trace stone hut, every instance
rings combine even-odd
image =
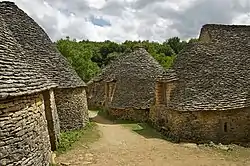
[[[107,109],[108,113],[115,118],[122,119],[140,121],[147,121],[149,112],[150,105],[153,104],[154,99],[155,83],[157,76],[163,73],[164,69],[160,65],[147,51],[142,48],[139,48],[133,52],[129,54],[125,54],[120,56],[112,62],[104,69],[100,75],[96,77],[88,83],[88,103],[90,107],[99,107]]]
[[[38,72],[35,66],[26,62],[22,57],[24,56],[25,52],[15,38],[5,22],[4,17],[0,14],[0,165],[3,166],[7,165],[44,166],[49,166],[51,150],[55,150],[58,136],[59,128],[53,90],[57,85],[48,80],[45,75]]]
[[[150,111],[150,120],[156,128],[160,129],[166,134],[179,141],[204,142],[213,141],[217,143],[244,143],[250,141],[250,72],[250,26],[228,25],[214,25],[209,24],[202,27],[199,42],[188,45],[187,48],[178,55],[174,63],[173,68],[157,79],[155,104]]]
[[[23,48],[24,53],[22,58],[28,63],[34,65],[38,72],[43,74],[50,80],[55,83],[59,85],[54,91],[55,95],[55,99],[60,123],[61,130],[78,129],[85,126],[86,122],[88,122],[88,117],[87,104],[86,91],[85,89],[86,85],[80,78],[67,61],[66,58],[61,55],[54,44],[53,44],[48,36],[40,26],[31,18],[24,12],[20,9],[12,2],[0,2],[0,15],[2,16],[7,27],[9,29],[19,45]]]

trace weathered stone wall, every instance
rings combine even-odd
[[[110,108],[112,109],[107,109],[109,115],[114,118],[116,119],[125,120],[129,120],[139,122],[144,122],[148,121],[149,113],[149,109],[141,110],[143,109],[138,110],[140,109],[120,109]]]
[[[168,106],[170,99],[172,90],[176,87],[176,82],[158,82],[156,83],[155,94],[155,103],[156,105],[163,104]]]
[[[60,129],[64,131],[69,130],[79,129],[85,126],[89,119],[88,116],[88,110],[86,94],[85,88],[73,88],[71,89],[56,89],[55,92],[55,98],[57,109],[58,115],[59,117]]]
[[[104,107],[105,101],[105,84],[102,82],[94,82],[90,84],[88,84],[87,96],[88,94],[88,108],[91,109],[96,109]]]
[[[44,103],[42,95],[31,95],[33,96],[28,96],[16,98],[6,101],[0,101],[0,165],[2,166],[6,165],[11,166],[11,165],[34,166],[49,166],[50,155],[51,149],[49,140],[49,136],[47,128],[47,123],[45,115],[45,110]]]
[[[217,143],[226,143],[224,144],[233,143],[242,143],[250,141],[250,108],[244,109],[233,110],[221,111],[184,111],[186,112],[167,110],[165,106],[153,106],[150,111],[150,120],[153,125],[158,129],[162,130],[165,134],[181,141],[204,142],[213,141]]]
[[[227,25],[211,24],[207,24],[203,26],[201,30],[199,40],[202,42],[221,42],[225,44],[233,42],[243,42],[246,38],[246,42],[248,42],[249,37],[250,27],[245,25]]]

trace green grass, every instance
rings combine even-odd
[[[56,150],[57,154],[65,153],[66,152],[76,145],[85,144],[91,143],[99,139],[100,135],[96,124],[93,122],[88,123],[83,129],[64,132],[63,131],[60,135],[60,139],[57,151]]]
[[[145,137],[146,138],[153,138],[164,139],[164,140],[176,143],[179,141],[177,139],[167,136],[165,136],[152,127],[150,124],[146,123],[138,123],[134,121],[124,120],[120,120],[116,119],[113,117],[109,115],[107,111],[103,109],[100,109],[96,111],[98,111],[98,115],[103,117],[111,121],[116,124],[120,124],[125,127],[130,129],[132,131]]]
[[[154,138],[165,139],[165,137],[158,132],[152,127],[149,124],[145,123],[138,123],[133,121],[123,120],[115,120],[114,122],[117,124],[121,124],[122,126],[131,130],[136,133],[145,137],[146,138]]]
[[[49,164],[49,166],[58,166],[58,164]]]

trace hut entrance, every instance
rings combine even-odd
[[[166,84],[162,82],[158,82],[156,86],[156,104],[165,104],[166,102]]]
[[[56,112],[55,108],[56,110],[54,99],[53,97],[53,100],[51,95],[55,95],[54,94],[52,90],[50,91],[45,91],[43,94],[45,108],[45,112],[47,123],[47,124],[49,135],[50,140],[51,148],[52,151],[56,150],[57,146],[57,135],[60,133],[58,132],[57,134],[56,126],[58,125],[54,124],[58,121],[54,118],[56,118],[54,115]],[[59,128],[59,125],[58,126]]]
[[[106,82],[105,89],[105,101],[106,105],[112,101],[116,86],[116,81],[112,81],[110,82]]]
[[[168,106],[170,99],[172,90],[175,88],[175,82],[171,81],[173,82],[157,82],[156,87],[156,93],[155,91],[156,99],[156,105],[160,105],[162,104]]]

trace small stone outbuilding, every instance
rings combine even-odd
[[[57,85],[48,80],[46,76],[38,72],[35,66],[26,62],[23,58],[25,52],[15,38],[4,20],[4,18],[0,13],[0,165],[3,166],[7,165],[44,166],[48,166],[50,160],[51,150],[55,150],[59,132],[59,127],[53,92],[53,90]]]
[[[65,130],[78,129],[84,127],[88,120],[88,113],[86,93],[86,85],[80,78],[70,65],[66,58],[61,55],[54,44],[53,44],[48,36],[40,26],[31,18],[24,12],[20,9],[12,2],[0,2],[0,14],[3,18],[6,25],[11,32],[17,42],[23,49],[23,58],[27,63],[31,64],[36,68],[37,72],[41,73],[47,77],[50,80],[58,85],[54,92],[55,94],[55,100],[59,118],[61,130]]]
[[[163,67],[143,48],[139,48],[131,53],[122,55],[109,64],[106,68],[104,68],[101,74],[93,79],[88,83],[88,103],[90,108],[94,108],[98,107],[105,108],[111,116],[120,119],[132,120],[139,121],[147,121],[149,112],[150,105],[153,104],[154,99],[155,83],[157,76],[163,73],[164,71]]]
[[[155,104],[150,111],[150,119],[153,125],[169,136],[178,141],[205,142],[213,141],[217,143],[234,143],[243,144],[250,141],[250,71],[250,26],[228,25],[217,25],[209,24],[202,27],[199,42],[188,45],[177,57],[174,63],[173,68],[160,77],[158,79],[156,86],[156,97]]]

